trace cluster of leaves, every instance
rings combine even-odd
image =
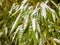
[[[38,2],[35,7],[31,5],[28,4],[30,4],[28,0],[24,0],[24,2],[23,0],[21,4],[16,3],[18,2],[16,1],[14,4],[12,1],[12,4],[8,5],[9,0],[8,3],[6,0],[6,4],[3,4],[3,0],[1,3],[0,1],[0,45],[60,45],[60,39],[59,41],[60,37],[60,4],[56,4],[55,2],[51,0],[50,2],[49,0],[42,2]],[[52,2],[52,5],[55,7],[53,7],[49,4],[51,4]]]

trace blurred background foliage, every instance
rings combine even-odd
[[[60,0],[0,0],[0,45],[60,45]]]

